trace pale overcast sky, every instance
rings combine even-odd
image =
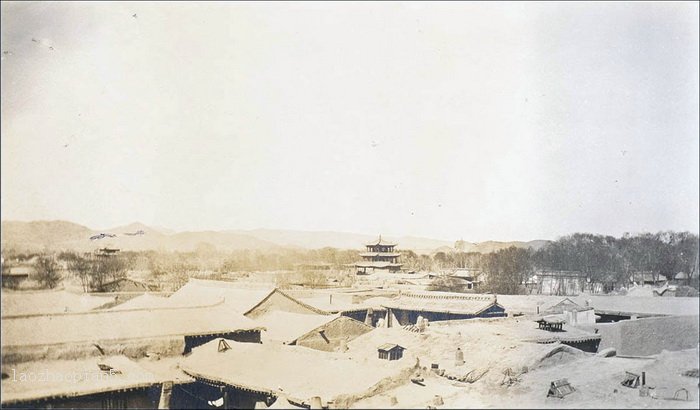
[[[577,231],[610,234],[674,229],[699,232],[698,3],[280,3],[2,3],[2,220],[65,219],[98,229],[138,221],[180,230],[276,228],[413,235],[473,241],[551,239]]]

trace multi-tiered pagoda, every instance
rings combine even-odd
[[[358,274],[364,274],[373,273],[376,271],[389,271],[394,272],[400,270],[402,264],[397,262],[401,254],[394,249],[397,244],[384,241],[380,235],[378,239],[370,243],[365,244],[366,248],[365,252],[359,253],[363,260],[355,264]]]

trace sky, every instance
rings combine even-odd
[[[472,2],[308,3],[64,2],[48,3],[1,2],[1,220],[68,220],[97,229],[137,222],[179,230],[284,229],[418,236],[467,241],[552,239],[575,232],[610,234],[667,230],[699,231],[699,3],[638,2],[632,3],[510,3]]]

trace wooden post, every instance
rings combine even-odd
[[[161,391],[158,409],[170,409],[173,384],[173,381],[165,381],[161,386]]]
[[[222,409],[226,410],[230,408],[229,405],[229,400],[228,393],[227,389],[223,386],[220,386],[219,389],[223,399],[223,402]]]

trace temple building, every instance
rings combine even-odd
[[[365,244],[366,248],[365,252],[359,253],[363,260],[355,264],[358,274],[364,274],[373,273],[377,270],[395,272],[401,269],[402,264],[397,262],[400,256],[399,252],[395,251],[396,244],[385,241],[380,235],[378,239],[370,243]]]

